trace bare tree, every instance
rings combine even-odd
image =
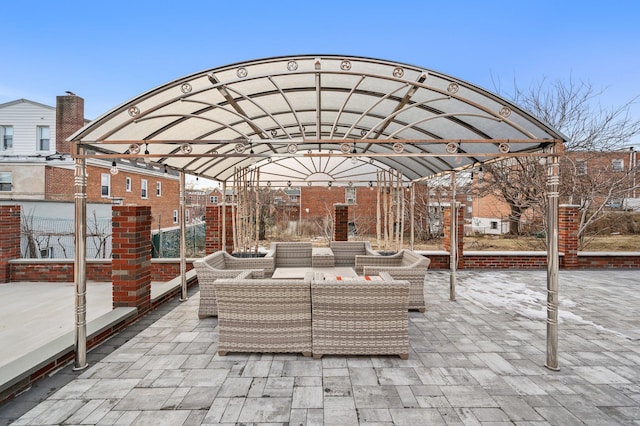
[[[88,220],[86,225],[87,231],[87,236],[93,245],[96,251],[95,258],[107,258],[107,244],[112,235],[111,230],[111,225],[110,221],[99,220],[94,209],[92,216],[92,219]]]
[[[544,165],[536,159],[523,157],[518,157],[498,162],[484,165],[482,185],[476,187],[480,196],[492,194],[502,198],[507,204],[510,210],[508,217],[510,224],[509,233],[515,235],[521,234],[523,218],[532,210],[542,210],[546,207],[545,190],[546,169]]]
[[[324,203],[325,216],[318,216],[315,220],[319,235],[326,241],[329,242],[333,240],[334,234],[334,210],[333,206],[327,203]]]
[[[640,119],[633,119],[630,114],[630,108],[637,103],[640,95],[634,97],[630,100],[618,106],[603,107],[600,102],[600,97],[605,93],[605,89],[599,90],[595,89],[592,84],[585,82],[575,82],[571,76],[567,81],[559,80],[549,83],[545,80],[533,84],[527,89],[523,89],[514,83],[514,93],[511,97],[514,103],[526,109],[534,115],[561,132],[568,138],[565,147],[565,151],[608,151],[620,148],[633,137],[640,134]]]
[[[638,100],[637,96],[618,106],[606,108],[599,103],[604,90],[597,91],[590,83],[576,82],[570,78],[567,82],[559,80],[550,83],[544,80],[531,85],[528,89],[523,89],[514,84],[513,101],[568,137],[564,146],[565,154],[561,158],[561,201],[579,204],[581,212],[579,236],[583,236],[589,225],[603,217],[604,207],[612,198],[619,197],[621,192],[630,190],[628,173],[636,173],[634,168],[630,168],[624,173],[613,174],[601,161],[600,169],[592,170],[587,174],[581,174],[576,159],[586,160],[622,147],[632,138],[640,134],[640,119],[631,118],[630,109]],[[519,158],[485,165],[486,178],[481,190],[501,196],[511,208],[511,233],[519,234],[523,216],[529,211],[542,212],[546,208],[545,188],[546,172],[545,165],[536,159]]]
[[[612,205],[614,200],[624,199],[631,192],[640,188],[639,183],[634,177],[637,172],[634,164],[623,170],[613,170],[612,164],[607,155],[594,153],[582,153],[577,157],[570,154],[561,159],[561,174],[564,179],[560,189],[562,198],[571,204],[578,205],[580,212],[578,234],[581,249],[590,239],[585,238],[590,225],[607,218],[612,218],[606,207]]]

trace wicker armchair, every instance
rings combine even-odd
[[[312,328],[313,354],[316,359],[326,355],[398,355],[403,359],[407,359],[409,348],[408,321],[408,300],[410,284],[406,281],[396,281],[382,271],[383,282],[369,281],[363,278],[359,280],[352,280],[347,283],[329,280],[311,282],[312,308]]]
[[[275,268],[286,267],[312,267],[312,244],[309,242],[275,242],[271,244],[270,250],[265,257],[273,259]]]
[[[299,280],[253,280],[245,278],[242,279],[218,279],[215,284],[218,306],[218,354],[225,355],[229,352],[269,352],[290,353],[301,352],[306,356],[310,356],[312,348],[311,337],[311,310],[310,283]]]
[[[420,255],[410,250],[402,250],[394,255],[386,256],[356,256],[356,271],[361,271],[365,275],[379,275],[380,272],[388,272],[391,277],[398,280],[405,280],[409,281],[411,285],[409,297],[409,309],[425,312],[424,289],[424,282],[427,271],[430,264],[430,259]]]
[[[216,279],[223,278],[236,278],[242,273],[248,271],[253,278],[271,277],[274,269],[273,260],[265,257],[251,258],[236,258],[223,251],[218,251],[196,261],[192,262],[197,274],[200,292],[200,302],[198,314],[200,318],[217,315],[217,307],[216,296],[213,283]]]
[[[336,267],[348,267],[346,266],[354,267],[356,266],[355,257],[358,255],[378,255],[378,253],[374,251],[368,241],[330,241],[330,247],[334,254],[334,262]],[[355,271],[357,272],[362,273],[362,271]]]

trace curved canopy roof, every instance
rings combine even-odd
[[[297,180],[332,180],[338,177],[366,181],[363,165],[399,170],[405,178],[413,180],[471,166],[506,155],[521,155],[541,150],[564,139],[561,134],[503,98],[456,78],[420,67],[377,59],[329,55],[306,55],[263,59],[228,65],[185,76],[144,93],[104,114],[71,137],[85,156],[132,159],[142,156],[169,167],[211,179],[228,180],[236,167],[260,167],[265,173]]]

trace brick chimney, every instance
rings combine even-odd
[[[65,140],[71,135],[84,126],[84,99],[68,91],[68,95],[56,97],[56,152],[62,154],[67,154],[71,153],[71,143]]]

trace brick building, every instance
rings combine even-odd
[[[84,117],[84,99],[78,96],[69,94],[64,96],[57,96],[55,108],[25,99],[0,104],[0,200],[32,200],[74,202],[74,162],[71,156],[71,144],[65,140],[88,122]],[[178,223],[179,189],[179,180],[177,175],[150,164],[139,164],[123,160],[116,161],[117,173],[111,174],[112,162],[91,159],[87,161],[87,202],[92,203],[115,204],[133,204],[151,207],[154,229],[173,226]]]

